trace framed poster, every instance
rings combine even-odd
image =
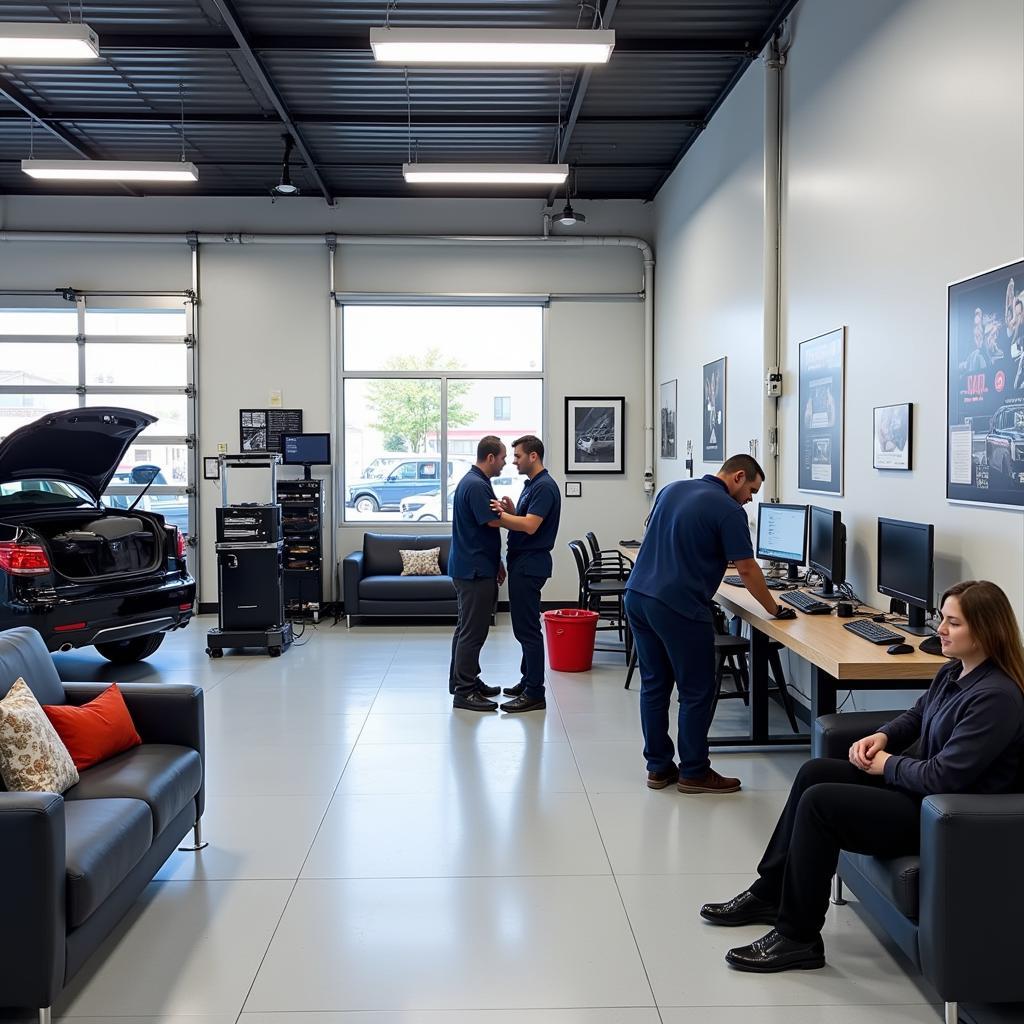
[[[677,406],[677,378],[660,385],[660,426],[661,430],[660,453],[662,458],[677,458],[676,428]]]
[[[799,469],[798,486],[800,490],[837,495],[843,494],[844,387],[845,327],[800,343],[799,349]]]
[[[703,461],[721,463],[725,461],[725,415],[726,357],[721,358],[703,366]]]
[[[1017,508],[1024,507],[1024,260],[948,285],[947,330],[947,424],[946,497],[951,500],[999,505]]]
[[[624,473],[624,397],[565,397],[565,432],[566,474]]]
[[[265,408],[267,409],[241,409],[239,414],[240,418],[240,452],[282,452],[281,435],[302,433],[303,410],[297,409]]]
[[[912,428],[913,406],[909,403],[877,407],[873,411],[873,468],[881,470],[912,470],[913,432]]]

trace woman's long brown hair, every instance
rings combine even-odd
[[[993,582],[969,580],[955,584],[943,594],[940,607],[950,595],[958,599],[963,618],[977,642],[991,660],[1024,691],[1024,650],[1019,627],[1011,605],[1004,592]]]

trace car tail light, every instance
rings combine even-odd
[[[21,544],[13,542],[0,542],[0,570],[11,575],[24,576],[33,576],[47,574],[52,570],[47,552],[42,546]]]
[[[85,630],[87,622],[78,622],[62,625],[58,625],[54,627],[54,632],[64,632]]]
[[[192,608],[193,607],[191,603],[180,603],[179,606],[179,611],[187,611],[191,612]]]
[[[175,528],[176,546],[176,556],[179,561],[184,561],[186,558],[187,548],[185,536],[180,529]]]

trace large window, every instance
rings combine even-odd
[[[343,498],[346,522],[448,522],[455,485],[474,463],[477,443],[484,435],[497,434],[510,449],[513,439],[529,432],[543,437],[543,310],[542,306],[344,305],[341,310],[342,392],[344,447]],[[493,482],[496,493],[517,499],[524,482],[513,467],[509,450],[507,467]]]
[[[72,307],[62,309],[0,308],[0,439],[49,412],[84,406],[115,406],[139,410],[157,417],[125,454],[103,499],[111,507],[128,508],[150,483],[138,507],[160,513],[168,523],[190,534],[190,495],[193,491],[190,445],[194,421],[191,307],[182,299],[170,308],[107,308],[108,299],[93,305],[80,295]]]

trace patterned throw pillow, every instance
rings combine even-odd
[[[440,547],[418,550],[399,550],[403,565],[402,576],[431,576],[442,575],[439,564]]]
[[[7,695],[0,703],[0,775],[8,791],[48,792],[61,793],[79,782],[79,775],[71,757],[34,695],[21,677],[13,685]]]

